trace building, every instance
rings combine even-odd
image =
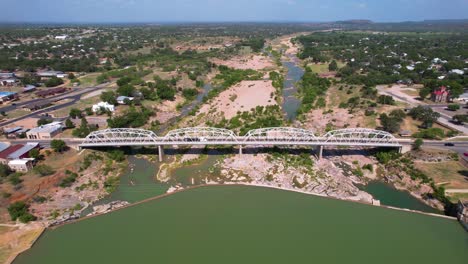
[[[1,91],[0,94],[0,103],[7,102],[5,101],[17,100],[19,97],[18,93],[14,92],[9,92]]]
[[[23,106],[23,110],[24,109],[31,111],[34,111],[45,108],[53,104],[50,101],[46,100],[41,100],[43,101],[36,102]]]
[[[116,98],[118,104],[126,104],[126,102],[127,100],[132,101],[135,99],[132,97],[122,96],[118,96],[117,99]]]
[[[66,75],[61,71],[39,71],[41,72],[37,72],[36,75],[42,78],[51,78],[53,77],[62,78]],[[58,77],[61,76],[63,77]]]
[[[14,73],[10,72],[0,72],[0,85],[3,86],[13,86],[17,84],[18,83],[18,79]]]
[[[460,222],[468,232],[468,200],[460,200],[457,206],[457,217]]]
[[[29,139],[50,139],[62,132],[63,126],[61,122],[52,122],[52,123],[40,126],[32,129],[27,132],[26,133],[26,137]]]
[[[3,164],[7,164],[12,160],[29,158],[29,152],[33,149],[39,148],[39,144],[37,143],[28,143],[26,144],[22,144],[12,145],[8,147],[0,152],[0,163]]]
[[[23,89],[23,93],[26,93],[31,92],[36,90],[36,86],[32,85],[26,85]]]
[[[450,99],[450,94],[449,90],[447,90],[446,86],[441,86],[440,88],[435,90],[432,94],[432,100],[435,102],[448,102]]]
[[[97,112],[98,112],[102,109],[106,110],[107,111],[114,112],[115,110],[115,106],[106,102],[99,102],[99,103],[92,106],[92,111],[96,113]]]
[[[453,74],[464,75],[465,72],[462,70],[458,69],[454,69],[449,72],[449,73]]]
[[[70,37],[67,35],[58,35],[54,37],[56,38],[54,39],[59,40],[65,40]]]
[[[33,167],[33,165],[34,159],[30,158],[26,158],[28,159],[18,159],[12,160],[8,162],[8,166],[9,166],[11,170],[18,172],[26,172],[30,171]]]
[[[38,92],[36,92],[36,95],[40,97],[45,97],[54,95],[66,92],[67,90],[67,88],[63,87],[59,87],[55,88],[51,88],[46,90],[42,90]]]

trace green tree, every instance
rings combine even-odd
[[[65,120],[65,125],[67,129],[71,129],[76,127],[75,126],[73,122],[68,118]]]
[[[1,164],[0,162],[0,178],[4,178],[11,174],[12,172],[9,166],[5,164]]]
[[[336,61],[334,59],[329,65],[329,71],[336,71],[338,69],[338,65]]]
[[[36,148],[32,149],[29,153],[29,155],[31,158],[38,159],[40,158],[40,150]]]
[[[48,176],[54,174],[55,172],[52,167],[49,166],[44,164],[40,164],[42,165],[38,165],[33,168],[33,172],[40,176],[41,177]]]
[[[427,87],[423,87],[425,88],[421,88],[419,91],[419,96],[421,99],[422,100],[426,99],[426,98],[431,92],[431,88]]]
[[[37,125],[40,126],[48,124],[53,122],[53,120],[49,118],[41,118],[37,121]]]
[[[62,79],[61,78],[53,77],[51,78],[45,82],[45,86],[48,87],[54,87],[60,85],[64,83]]]
[[[135,88],[132,85],[128,84],[124,84],[126,85],[121,86],[117,89],[117,93],[120,95],[125,96],[133,96],[131,95],[135,92]]]
[[[460,105],[456,104],[451,104],[447,106],[448,110],[452,111],[456,111],[460,109]]]
[[[415,140],[412,145],[412,149],[415,150],[420,150],[422,146],[424,143],[422,139],[420,138],[419,138]]]
[[[16,202],[11,204],[8,208],[8,211],[12,220],[16,222],[17,219],[24,223],[25,223],[36,220],[36,217],[29,213],[29,207],[30,206],[25,203],[20,201],[21,202]]]
[[[72,80],[76,78],[74,74],[71,72],[68,74],[68,79]]]
[[[416,107],[411,109],[409,113],[410,116],[415,119],[423,122],[423,127],[428,128],[432,127],[432,124],[440,117],[439,113],[433,111],[430,107],[422,106],[418,106]]]
[[[106,102],[110,104],[115,105],[117,104],[116,96],[115,92],[111,91],[106,91],[102,93],[101,93],[100,97],[102,101]]]
[[[452,119],[455,123],[459,124],[463,124],[468,123],[468,115],[456,115],[452,117]]]
[[[72,108],[71,110],[70,108],[69,116],[72,118],[81,118],[82,116],[82,111],[76,108]]]
[[[51,148],[56,152],[60,152],[60,153],[64,151],[68,148],[66,144],[63,140],[53,139],[55,140],[52,140],[50,144],[51,144]]]

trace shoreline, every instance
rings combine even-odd
[[[124,206],[115,209],[104,213],[100,213],[83,217],[60,224],[52,226],[46,227],[46,229],[55,229],[62,226],[75,223],[91,218],[100,216],[127,208],[135,206],[149,202],[161,199],[183,192],[196,189],[208,187],[230,186],[253,187],[272,189],[290,192],[299,193],[307,195],[340,201],[359,203],[360,204],[370,206],[380,207],[388,209],[412,213],[415,213],[429,216],[442,218],[457,221],[457,217],[446,216],[448,215],[437,214],[402,208],[384,205],[374,205],[357,200],[353,200],[341,199],[334,197],[312,193],[294,189],[290,189],[273,186],[259,184],[237,183],[226,183],[224,184],[216,183],[214,184],[204,184],[188,187],[181,189],[176,190],[172,192],[156,196],[146,199]]]

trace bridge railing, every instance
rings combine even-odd
[[[189,145],[191,143],[200,145],[204,143],[242,145],[242,144],[251,145],[256,143],[261,144],[288,143],[302,143],[310,145],[318,145],[322,144],[327,145],[351,145],[355,144],[370,145],[370,144],[396,146],[400,145],[397,139],[390,133],[383,131],[371,129],[354,128],[337,130],[331,131],[322,136],[317,136],[311,131],[303,129],[287,127],[267,128],[257,129],[249,131],[245,136],[238,136],[233,131],[225,129],[204,127],[196,127],[194,128],[184,128],[171,131],[164,136],[158,136],[153,132],[148,130],[128,128],[109,129],[92,132],[83,140],[82,146],[89,146],[110,145],[114,143],[116,146],[123,145],[163,145],[172,143],[177,144]]]

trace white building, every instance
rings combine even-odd
[[[27,172],[33,168],[33,163],[34,159],[32,158],[27,158],[25,159],[18,159],[12,160],[8,162],[8,167],[9,165],[10,169],[16,172]]]
[[[27,138],[30,139],[49,139],[62,132],[63,127],[61,122],[53,122],[48,124],[37,127],[30,130],[26,133]]]
[[[464,73],[464,71],[459,69],[454,69],[449,72],[453,74],[463,75]]]
[[[54,39],[59,40],[65,40],[70,36],[66,35],[59,35],[54,37],[56,38]]]
[[[92,106],[92,111],[96,113],[102,109],[109,110],[107,111],[114,112],[115,110],[115,106],[106,102],[99,102],[99,103]]]
[[[116,98],[118,104],[126,104],[126,100],[132,101],[135,99],[132,97],[122,96],[118,96],[117,99]]]

